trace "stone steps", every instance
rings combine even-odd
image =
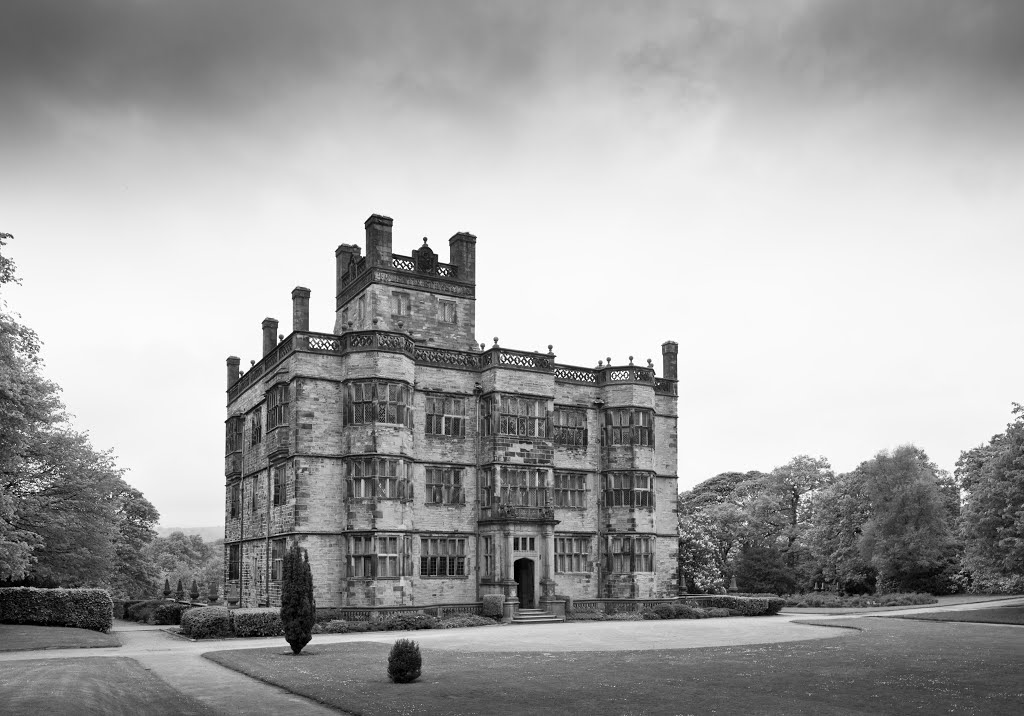
[[[510,622],[514,624],[529,624],[560,623],[565,619],[540,609],[519,609],[517,614]]]

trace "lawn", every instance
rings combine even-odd
[[[937,612],[927,612],[910,615],[902,615],[898,618],[930,621],[983,623],[998,624],[1024,625],[1024,606],[1007,606],[963,611]]]
[[[389,714],[676,714],[735,713],[770,714],[850,714],[911,713],[1018,714],[1024,712],[1024,687],[1019,676],[1024,666],[1024,654],[1018,632],[996,627],[862,618],[846,637],[765,645],[656,651],[472,653],[423,648],[424,668],[420,681],[405,685],[392,684],[386,677],[387,644],[359,642],[308,647],[299,658],[284,654],[280,648],[211,652],[205,658],[355,715],[366,716]]]
[[[214,713],[197,702],[180,694],[133,660],[121,657],[80,657],[76,658],[9,661],[0,663],[0,711],[6,716],[36,716],[40,714],[66,714],[106,716],[205,716]]]
[[[119,647],[120,643],[116,636],[91,630],[65,627],[25,625],[0,624],[0,651],[10,651],[46,649],[93,647]]]

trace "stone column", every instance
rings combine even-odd
[[[512,530],[507,528],[504,534],[504,569],[505,577],[502,583],[505,594],[505,599],[503,609],[503,615],[504,621],[509,621],[518,613],[519,603],[516,587],[517,583],[514,578],[514,558]]]

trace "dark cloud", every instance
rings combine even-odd
[[[128,110],[160,122],[198,121],[231,124],[268,113],[280,118],[301,111],[305,121],[343,109],[351,114],[418,111],[493,121],[539,105],[567,90],[585,87],[627,107],[639,96],[669,104],[713,97],[751,107],[774,107],[790,112],[898,96],[928,111],[940,111],[969,124],[998,110],[1004,118],[1019,108],[1024,67],[1024,4],[1016,0],[780,0],[771,3],[729,2],[652,3],[306,2],[167,0],[7,0],[0,20],[0,119],[6,126],[59,124],[65,110],[118,113]]]

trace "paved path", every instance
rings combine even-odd
[[[930,611],[955,611],[995,606],[991,600],[969,604],[927,605],[895,610],[868,610],[852,614],[791,613],[758,618],[624,622],[589,622],[537,625],[504,625],[454,630],[418,631],[415,638],[423,647],[465,651],[547,652],[676,649],[757,644],[839,637],[851,634],[847,629],[798,624],[805,620],[845,622],[867,616],[893,616]],[[247,677],[202,658],[201,654],[219,650],[278,647],[285,653],[289,649],[282,638],[207,640],[193,642],[168,634],[160,628],[116,620],[113,631],[123,644],[120,648],[52,649],[37,651],[0,652],[0,663],[25,659],[123,657],[135,659],[169,685],[221,713],[287,713],[301,716],[333,714],[337,712],[268,684]],[[337,635],[316,635],[306,650],[315,651],[317,645],[363,641],[390,643],[408,634],[400,631]],[[997,601],[999,605],[1024,605],[1024,597]]]

